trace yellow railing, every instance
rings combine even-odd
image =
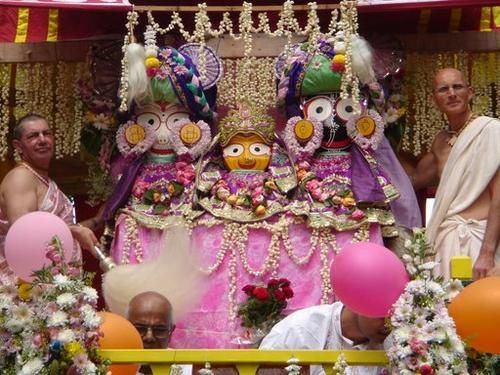
[[[270,350],[270,351],[251,349],[218,350],[212,349],[170,350],[153,350],[101,350],[100,354],[105,358],[109,358],[113,363],[146,363],[150,365],[154,375],[169,375],[171,364],[191,364],[204,366],[207,361],[213,367],[220,366],[225,367],[234,366],[240,375],[255,375],[259,366],[278,367],[286,367],[288,359],[295,358],[299,360],[299,365],[322,364],[327,375],[333,375],[333,367],[340,353],[343,353],[348,364],[354,365],[382,366],[388,364],[388,359],[384,351],[370,351],[348,350],[342,351],[318,350]]]
[[[277,350],[269,351],[250,349],[221,350],[207,349],[189,350],[100,350],[101,355],[105,358],[109,358],[113,363],[146,363],[150,365],[154,375],[169,375],[171,364],[190,364],[204,366],[207,361],[213,366],[234,366],[238,371],[239,375],[254,375],[260,366],[284,367],[290,358],[297,358],[300,365],[322,364],[327,375],[333,375],[333,367],[340,353],[343,353],[348,364],[353,365],[367,365],[371,366],[384,365],[388,364],[388,359],[384,351],[366,351],[348,350],[342,351],[318,350]],[[452,279],[472,279],[472,262],[471,258],[463,256],[452,257],[451,264]]]

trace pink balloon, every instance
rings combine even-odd
[[[383,317],[388,315],[392,306],[400,296],[409,280],[409,278],[404,265],[396,255],[385,247],[370,242],[361,242],[344,247],[331,266],[331,282],[333,290],[340,301],[354,312],[369,317]]]
[[[61,241],[64,251],[64,256],[66,261],[70,261],[73,253],[73,239],[69,227],[62,219],[55,215],[47,212],[37,211],[24,215],[14,222],[7,233],[5,243],[5,257],[10,267],[18,277],[26,281],[32,281],[31,274],[51,262],[45,257],[46,247],[53,237],[57,235]]]

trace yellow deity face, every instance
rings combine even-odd
[[[223,150],[223,157],[226,167],[230,170],[251,170],[262,171],[266,170],[269,164],[271,155],[271,147],[265,144],[263,140],[260,136],[253,134],[237,134],[232,137],[228,145]]]

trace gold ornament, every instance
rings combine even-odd
[[[369,116],[361,116],[356,122],[356,128],[361,135],[365,137],[369,137],[370,136],[374,133],[376,126],[375,121]]]
[[[295,124],[294,128],[294,132],[297,138],[300,142],[305,142],[309,141],[312,137],[314,133],[314,127],[312,123],[308,120],[300,120]]]
[[[135,145],[144,140],[145,138],[145,129],[141,126],[137,124],[133,124],[128,127],[125,131],[125,137],[127,141],[130,145]]]
[[[185,145],[188,146],[196,144],[200,139],[201,137],[201,130],[199,126],[192,122],[191,122],[181,127],[180,132],[180,138]]]

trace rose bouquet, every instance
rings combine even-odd
[[[280,279],[270,279],[266,285],[247,285],[242,289],[247,296],[247,300],[240,304],[237,315],[241,320],[241,326],[252,329],[268,329],[283,317],[281,312],[287,307],[287,300],[293,297],[294,293],[290,285],[290,281],[286,279],[282,278]]]
[[[64,253],[56,236],[46,249],[46,256],[50,261],[49,265],[36,272],[32,284],[18,283],[11,279],[0,281],[0,336],[2,344],[0,348],[0,366],[2,373],[8,375],[21,374],[25,375],[32,374],[64,374],[71,368],[77,375],[106,374],[106,364],[97,353],[98,346],[100,319],[96,311],[97,292],[89,286],[92,278],[81,270],[81,264],[64,262]]]

